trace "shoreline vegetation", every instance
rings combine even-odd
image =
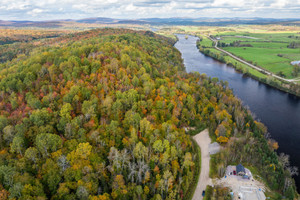
[[[299,84],[291,82],[289,82],[276,78],[273,76],[268,75],[265,73],[252,68],[245,64],[235,59],[223,52],[222,52],[215,48],[215,42],[214,42],[207,38],[202,36],[194,35],[200,39],[197,42],[197,47],[199,51],[208,56],[218,61],[226,64],[234,68],[239,72],[256,80],[275,88],[281,91],[289,93],[294,95],[300,97],[300,88]],[[211,45],[210,46],[208,41],[203,42],[204,39],[211,41]],[[260,69],[264,70],[263,68]]]

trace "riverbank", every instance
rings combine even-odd
[[[284,152],[291,155],[292,166],[294,165],[299,166],[297,156],[298,149],[297,142],[299,138],[297,133],[300,128],[298,122],[300,110],[300,102],[295,96],[289,95],[278,90],[274,89],[251,78],[244,76],[233,68],[216,61],[210,57],[200,53],[196,46],[197,37],[191,36],[186,40],[183,34],[178,34],[179,41],[174,45],[181,52],[187,73],[198,72],[204,76],[215,77],[208,79],[214,81],[221,80],[221,83],[225,86],[233,89],[235,95],[243,101],[243,105],[247,105],[249,109],[255,113],[257,117],[268,124],[268,130],[277,141],[280,141],[280,152]],[[273,163],[277,159],[273,151],[267,148],[268,144],[262,134],[267,131],[264,127],[262,132],[256,130],[257,125],[253,121],[249,124],[251,128],[251,135],[246,132],[247,140],[254,141],[257,148],[245,148],[245,146],[252,146],[253,142],[251,144],[239,143],[237,151],[232,152],[233,157],[237,156],[239,161],[233,160],[226,164],[218,161],[224,161],[224,157],[220,160],[215,158],[215,171],[219,172],[218,168],[226,165],[240,163],[242,158],[242,163],[246,165],[257,166],[258,170],[270,185],[270,188],[274,191],[282,191],[282,189],[284,180],[278,182],[282,176],[277,176],[276,174],[285,174],[282,168],[276,164],[276,171],[265,166],[266,163]],[[244,132],[233,131],[231,136],[237,136],[243,138]],[[233,99],[227,99],[221,96],[217,95],[219,97],[218,101],[233,102]],[[211,134],[215,136],[215,127],[213,125]],[[238,113],[234,111],[233,118],[237,114],[241,114],[249,112]],[[225,156],[226,159],[231,157]],[[251,153],[247,151],[251,149]],[[273,174],[276,178],[272,178]],[[277,108],[280,104],[280,109]]]
[[[260,71],[256,70],[237,60],[224,53],[217,49],[216,49],[214,45],[208,46],[209,42],[205,41],[202,46],[202,41],[198,41],[197,43],[197,47],[199,51],[208,56],[213,58],[234,68],[239,72],[244,74],[256,80],[266,84],[277,89],[294,95],[300,97],[300,87],[299,85],[292,82],[288,82],[274,77],[267,74],[267,72]],[[202,38],[202,40],[204,39],[208,40],[210,39]]]

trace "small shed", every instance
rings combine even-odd
[[[240,164],[236,166],[237,175],[242,176],[244,176],[246,173],[245,169],[243,165]]]

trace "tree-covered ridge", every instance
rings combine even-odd
[[[0,28],[0,45],[4,44],[8,44],[16,42],[26,42],[31,41],[37,39],[46,38],[57,37],[68,31],[59,31],[43,30],[45,31],[39,30],[30,30],[22,29],[24,30],[12,29],[4,29]]]
[[[20,29],[22,30],[16,29],[1,29],[0,27],[0,63],[6,62],[11,60],[17,57],[17,55],[23,54],[27,56],[28,56],[32,49],[39,46],[44,45],[45,45],[46,39],[58,37],[66,34],[71,32],[72,31],[52,30],[32,30]]]
[[[276,168],[268,168],[268,180],[277,179],[275,190],[282,190],[284,186],[284,173],[276,155],[263,137],[264,127],[253,120],[249,112],[243,108],[240,101],[236,98],[226,84],[202,75],[185,73],[180,53],[172,45],[172,41],[152,33],[118,29],[104,29],[73,34],[48,41],[44,47],[35,48],[29,57],[23,56],[1,65],[0,78],[0,122],[1,140],[0,163],[0,194],[2,198],[34,199],[184,199],[195,174],[195,157],[191,140],[184,130],[185,126],[207,126],[216,135],[217,141],[224,143],[233,135],[248,133],[256,141],[255,146],[259,149],[257,157],[264,158],[263,162],[256,164],[261,168],[273,164]]]

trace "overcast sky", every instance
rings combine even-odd
[[[0,20],[41,20],[64,19],[79,19],[93,17],[126,18],[134,19],[139,18],[147,18],[158,17],[162,18],[173,17],[189,17],[193,18],[202,17],[256,17],[279,18],[300,18],[300,0],[151,0],[138,0],[134,1],[130,0],[0,0]]]

